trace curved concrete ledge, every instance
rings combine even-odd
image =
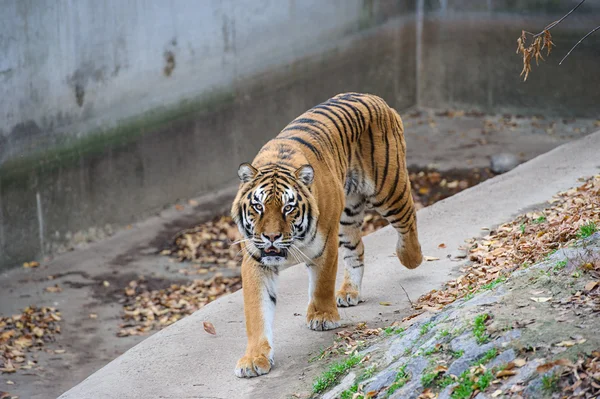
[[[275,326],[275,367],[269,375],[248,380],[236,378],[233,373],[235,362],[244,353],[245,341],[241,291],[220,299],[197,312],[150,337],[107,365],[61,396],[60,399],[83,398],[282,398],[307,387],[316,371],[307,366],[308,354],[331,344],[335,332],[313,332],[304,327],[304,317],[307,300],[307,276],[303,266],[296,266],[281,272],[280,289]],[[428,262],[412,272],[402,267],[394,255],[396,235],[390,228],[383,229],[365,238],[366,245],[364,291],[365,303],[353,308],[341,309],[342,322],[348,324],[365,321],[372,325],[388,323],[410,312],[401,283],[413,299],[430,290],[436,288],[457,273],[457,263],[447,258],[468,238],[481,235],[483,227],[492,227],[508,220],[517,214],[547,200],[554,194],[577,184],[577,178],[600,173],[600,131],[578,141],[564,145],[504,174],[418,212],[420,237],[425,255],[439,257],[439,261]],[[203,331],[202,321],[210,321],[216,326],[217,336],[211,336]],[[380,301],[392,302],[392,306],[386,307],[379,305]],[[446,243],[446,249],[437,248],[440,243]]]

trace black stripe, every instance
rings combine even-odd
[[[358,247],[358,243],[354,245],[352,245],[348,242],[349,243],[342,243],[343,246],[347,249],[352,251],[356,249]]]
[[[274,294],[269,291],[268,290],[269,297],[271,301],[274,304],[272,305],[276,305],[277,301],[277,299],[275,295],[276,294]]]
[[[319,151],[310,143],[301,138],[297,137],[285,137],[279,138],[278,136],[277,140],[292,140],[297,142],[305,146],[311,150],[319,160],[323,160],[323,157]]]
[[[333,117],[326,113],[320,110],[315,110],[314,108],[310,111],[316,114],[321,115],[331,121],[335,127],[339,136],[341,143],[344,157],[342,157],[338,147],[338,159],[343,169],[345,169],[345,164],[343,161],[347,153],[346,145],[343,139],[342,129],[340,127],[337,122]]]

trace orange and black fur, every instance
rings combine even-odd
[[[412,270],[422,263],[421,247],[418,240],[416,216],[406,164],[406,148],[401,117],[378,96],[346,92],[336,96],[302,114],[263,147],[251,164],[241,164],[238,172],[241,184],[232,208],[232,216],[240,229],[244,254],[242,265],[244,305],[248,342],[245,355],[238,361],[235,372],[238,377],[250,377],[268,373],[273,365],[273,336],[272,327],[277,295],[276,286],[279,267],[305,261],[309,274],[309,302],[306,319],[309,329],[328,330],[339,326],[338,306],[353,306],[360,303],[364,250],[360,231],[365,207],[374,208],[389,221],[398,233],[396,253],[401,263]],[[335,286],[339,245],[345,264],[345,279],[336,293]]]

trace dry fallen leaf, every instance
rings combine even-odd
[[[499,389],[495,391],[491,394],[491,397],[495,398],[501,395],[503,391]]]
[[[97,319],[98,315],[97,317],[97,314],[93,313],[90,313],[89,316],[90,319]]]
[[[393,304],[390,302],[379,302],[380,305],[385,306],[390,306]]]
[[[525,359],[521,358],[518,358],[512,361],[512,362],[515,366],[519,368],[524,366],[525,365],[527,361]]]
[[[444,243],[442,243],[438,245],[438,248],[443,248],[441,249],[446,248],[446,244]]]
[[[555,344],[555,346],[560,347],[571,347],[575,345],[581,344],[587,341],[588,340],[581,338],[583,339],[575,340],[577,341],[572,340],[568,340]]]
[[[531,297],[530,299],[534,301],[539,303],[543,303],[551,300],[553,298],[551,297]]]
[[[584,290],[590,292],[588,291],[592,291],[600,282],[596,281],[591,281],[593,282],[589,282],[585,285]]]
[[[502,370],[496,373],[496,378],[506,377],[508,376],[512,376],[517,374],[517,372],[513,370],[509,370],[505,369],[506,370]]]
[[[439,260],[439,258],[438,257],[428,256],[423,256],[423,259],[426,261],[432,261]]]
[[[216,331],[214,325],[210,322],[205,321],[203,324],[204,330],[208,333],[212,335],[216,335]]]

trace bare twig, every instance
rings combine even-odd
[[[405,293],[411,305],[411,308],[414,309],[414,305],[407,292],[402,285],[401,283],[400,285],[401,287]]]
[[[579,4],[572,9],[566,14],[561,18],[558,20],[553,22],[546,27],[540,32],[532,36],[535,38],[544,34],[544,31],[549,30],[556,26],[566,18],[584,3],[587,0],[581,0]],[[531,34],[532,33],[526,32],[527,33]]]
[[[541,54],[542,49],[547,48],[547,55],[549,55],[554,45],[550,31],[553,28],[564,20],[582,5],[587,0],[581,0],[578,4],[562,17],[548,25],[540,32],[536,34],[523,30],[520,37],[517,40],[518,45],[517,50],[517,54],[521,54],[523,58],[523,69],[520,76],[524,76],[524,81],[526,81],[531,70],[531,62],[534,57],[537,65],[540,59],[544,60]],[[558,65],[561,65],[562,63],[580,43],[593,33],[600,29],[600,25],[587,34],[576,43],[562,59]],[[531,39],[529,43],[526,35],[530,35]]]
[[[576,47],[589,36],[595,32],[600,29],[600,25],[598,26],[589,32],[576,43],[563,58],[559,63],[559,65],[561,65],[563,61],[567,58]]]

